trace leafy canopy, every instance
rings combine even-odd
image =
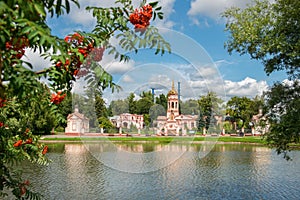
[[[260,1],[256,0],[254,5],[244,9],[238,8],[232,8],[225,11],[223,15],[227,19],[226,28],[225,30],[229,32],[229,38],[225,45],[229,53],[235,51],[241,54],[249,54],[252,59],[260,60],[264,64],[266,73],[269,74],[275,71],[281,70],[285,70],[290,77],[295,78],[299,78],[300,49],[300,25],[299,21],[300,5],[298,0],[275,0],[275,2],[271,2],[267,0]]]

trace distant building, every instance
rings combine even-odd
[[[267,118],[263,113],[262,109],[260,107],[259,112],[257,115],[253,115],[251,124],[254,129],[253,132],[254,130],[253,134],[256,135],[264,134],[269,131],[270,126]]]
[[[109,118],[109,119],[112,123],[113,124],[118,128],[125,128],[129,129],[133,126],[137,128],[138,129],[143,129],[144,124],[144,120],[143,115],[134,114],[126,113],[122,113],[124,114],[117,115]]]
[[[78,108],[76,105],[75,108],[74,113],[69,114],[67,118],[67,128],[66,126],[65,131],[66,135],[68,133],[88,133],[89,131],[89,119],[83,115],[84,114],[79,113]]]
[[[185,115],[179,114],[179,99],[178,94],[174,87],[174,82],[172,82],[172,89],[168,92],[167,96],[168,100],[167,105],[167,116],[158,116],[156,120],[156,122],[158,130],[158,134],[174,135],[181,134],[185,134],[188,130],[192,130],[197,128],[197,122],[198,116],[196,115]]]

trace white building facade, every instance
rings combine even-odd
[[[121,114],[116,116],[110,117],[110,121],[118,128],[125,128],[129,129],[133,126],[137,128],[138,129],[143,129],[144,125],[144,119],[143,115],[133,114],[127,113],[123,113]]]
[[[79,134],[88,133],[89,131],[89,119],[79,112],[77,107],[75,107],[75,109],[74,113],[69,114],[67,118],[67,127],[65,128],[65,132],[66,134],[71,133],[75,133]]]

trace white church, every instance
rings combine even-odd
[[[197,128],[197,123],[198,115],[183,115],[179,113],[179,100],[178,93],[175,89],[174,84],[174,82],[172,82],[172,89],[168,92],[167,96],[168,100],[167,107],[167,116],[158,116],[156,121],[158,132],[156,133],[163,135],[173,135],[186,134],[188,130],[192,130]]]

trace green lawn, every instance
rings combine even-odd
[[[209,141],[230,142],[238,142],[253,143],[257,143],[264,144],[264,142],[261,137],[254,136],[238,137],[229,136],[227,137],[174,137],[170,137],[166,136],[160,137],[155,137],[157,136],[152,137],[150,136],[146,137],[140,136],[142,137],[124,137],[114,136],[112,137],[47,137],[43,138],[40,140],[41,142],[46,141],[50,142],[61,141],[114,141],[151,141],[164,142],[168,143],[174,141],[178,142],[193,141]]]

